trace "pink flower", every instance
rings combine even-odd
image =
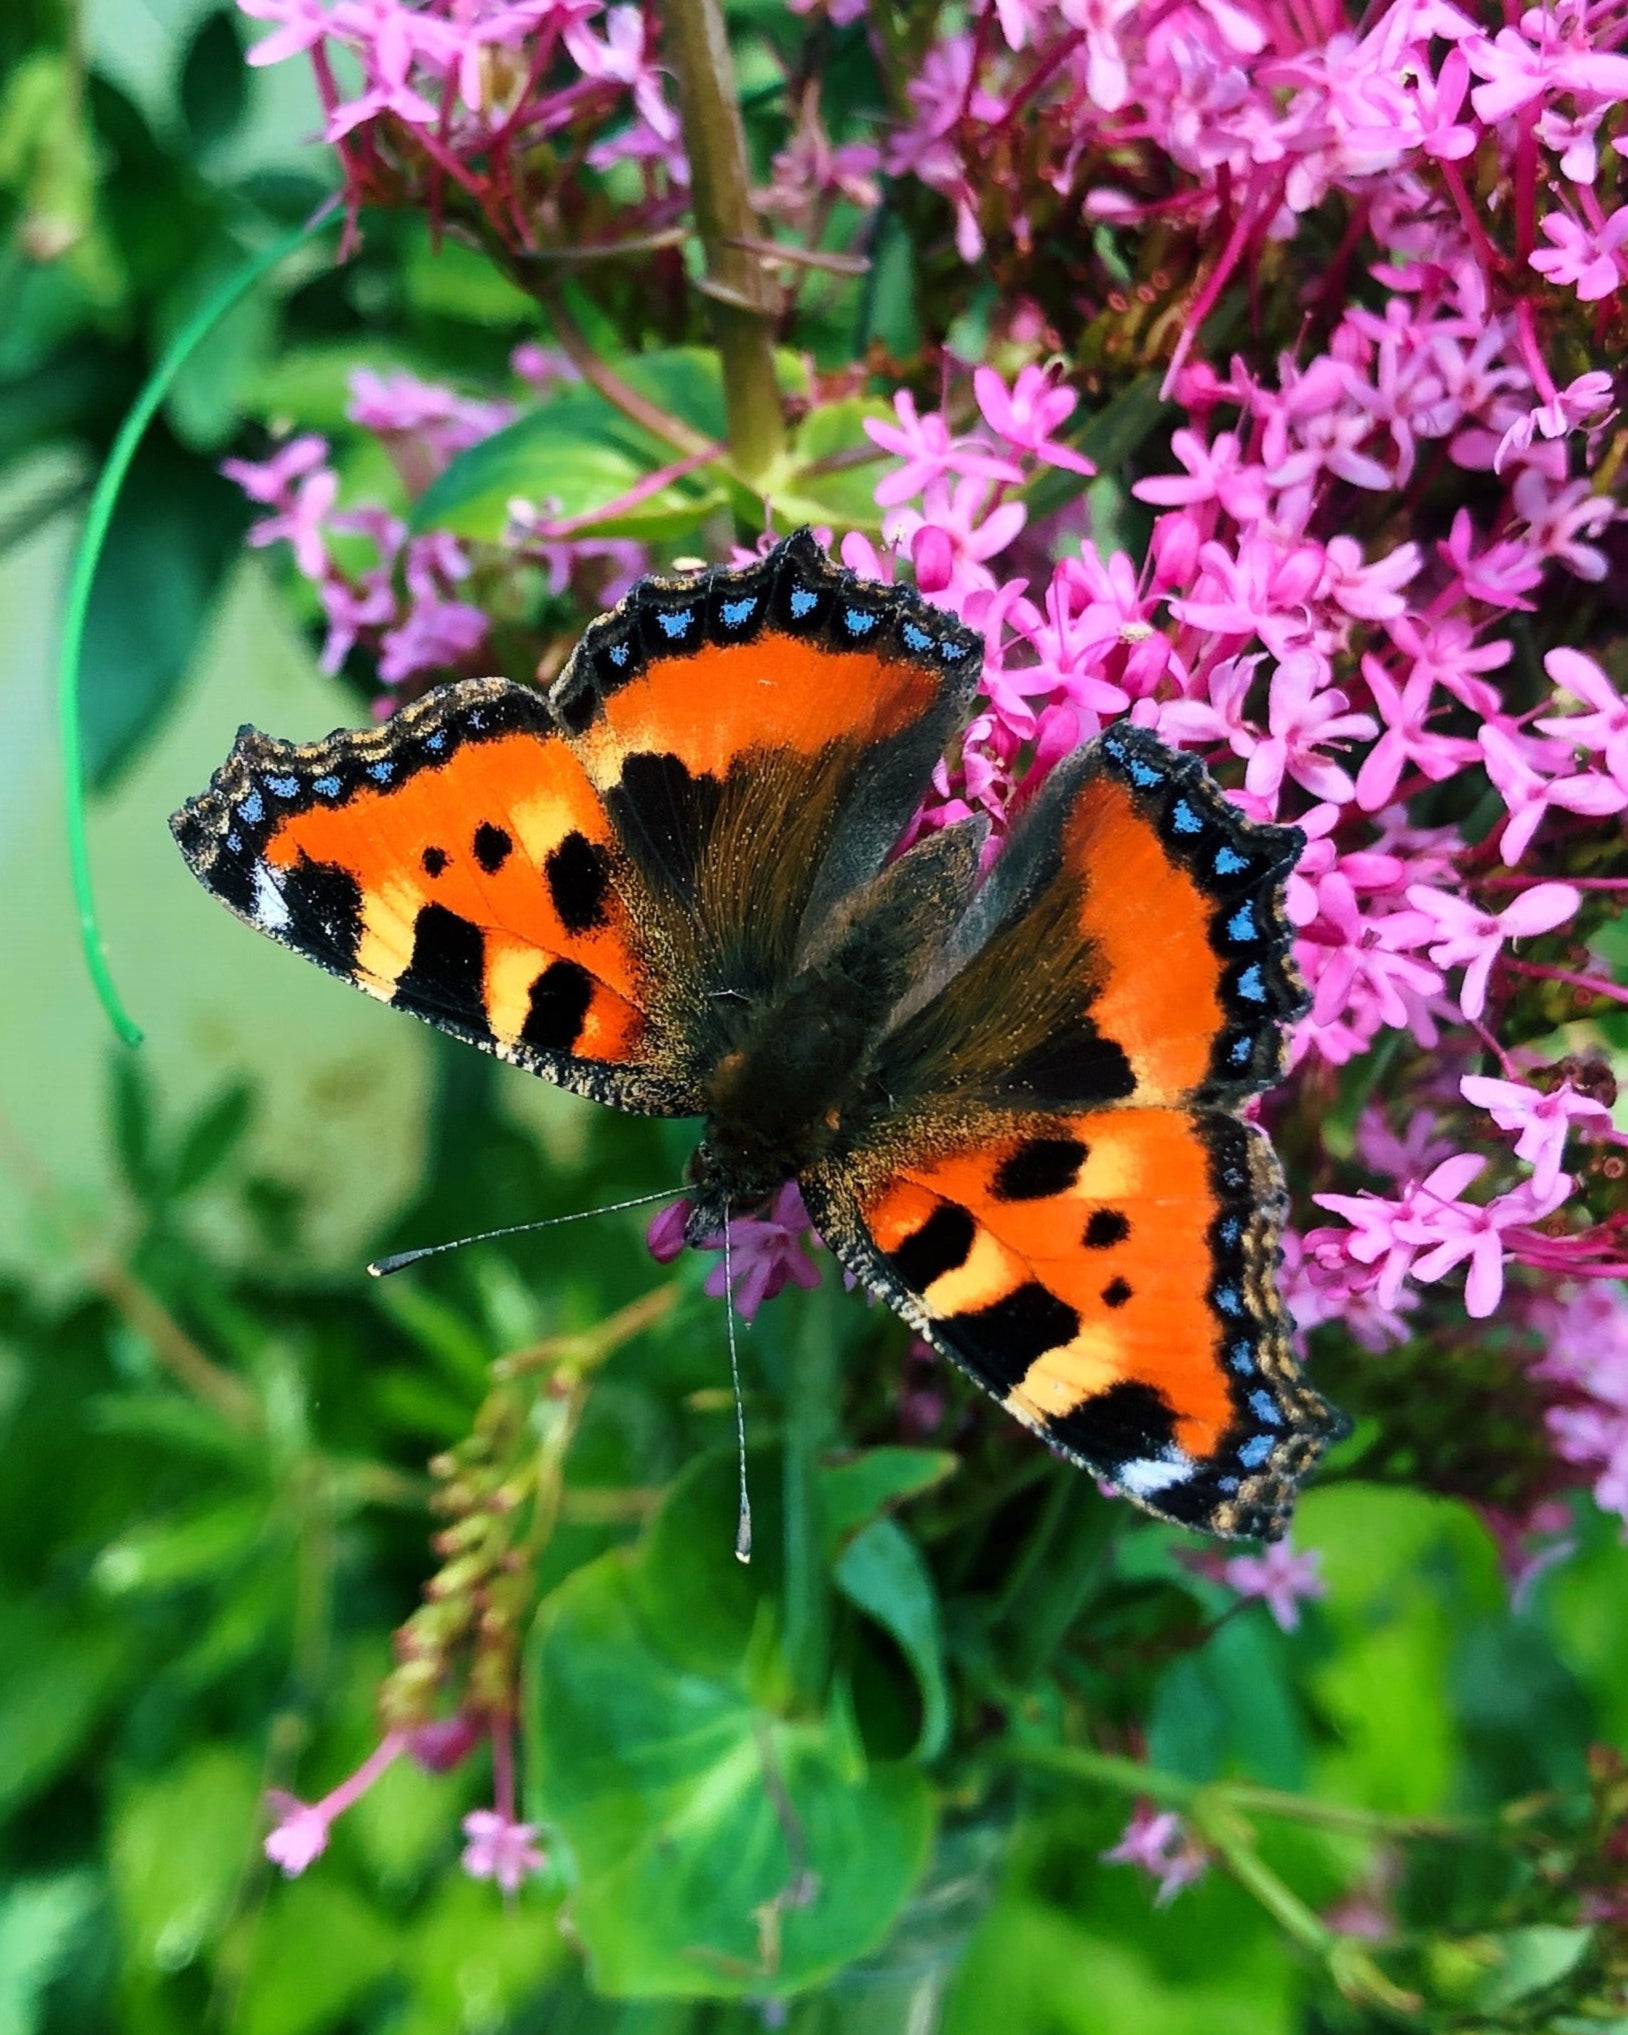
[[[1354,1229],[1348,1237],[1332,1231],[1313,1231],[1306,1241],[1312,1248],[1325,1241],[1357,1264],[1379,1267],[1376,1277],[1376,1295],[1382,1307],[1394,1309],[1417,1256],[1432,1234],[1422,1221],[1456,1201],[1461,1191],[1484,1169],[1485,1159],[1461,1152],[1441,1162],[1421,1181],[1408,1182],[1399,1199],[1387,1199],[1365,1192],[1355,1196],[1319,1194],[1312,1197],[1317,1205],[1343,1217]]]
[[[323,465],[328,453],[327,441],[316,434],[303,434],[287,441],[262,463],[229,458],[220,462],[220,472],[239,486],[254,501],[263,505],[286,504],[296,482]]]
[[[249,529],[248,542],[259,548],[278,541],[286,541],[292,546],[297,570],[309,580],[320,581],[328,569],[328,557],[326,525],[338,494],[338,475],[330,468],[322,467],[308,473],[296,485],[281,512],[260,520]]]
[[[1596,753],[1617,782],[1628,790],[1628,701],[1595,660],[1573,649],[1561,648],[1549,652],[1544,659],[1544,670],[1556,687],[1593,711],[1579,716],[1561,715],[1536,721],[1536,727],[1560,741]]]
[[[267,1858],[282,1869],[286,1877],[297,1877],[326,1849],[331,1824],[371,1788],[407,1746],[408,1738],[399,1732],[388,1733],[373,1752],[354,1773],[315,1804],[307,1804],[283,1790],[269,1790],[266,1800],[278,1819],[262,1845]]]
[[[245,62],[257,67],[275,63],[319,45],[333,30],[333,19],[324,0],[238,0],[240,11],[254,19],[280,23],[280,27],[253,45],[246,54]]]
[[[1546,440],[1559,439],[1609,408],[1614,390],[1614,377],[1606,371],[1587,371],[1577,377],[1548,401],[1522,414],[1505,431],[1494,458],[1494,471],[1501,472],[1508,459],[1530,447],[1536,436]]]
[[[1535,1182],[1527,1182],[1482,1206],[1455,1200],[1422,1212],[1412,1223],[1409,1240],[1418,1245],[1430,1244],[1414,1262],[1411,1276],[1420,1283],[1432,1283],[1459,1265],[1468,1262],[1465,1290],[1465,1309],[1474,1320],[1492,1316],[1502,1296],[1506,1249],[1504,1231],[1529,1227],[1554,1211],[1570,1194],[1572,1183],[1566,1175],[1557,1176],[1546,1195],[1538,1193]]]
[[[687,1223],[691,1208],[689,1198],[681,1198],[659,1211],[649,1224],[646,1233],[646,1244],[653,1258],[660,1264],[671,1263],[679,1257],[685,1247]]]
[[[1138,499],[1161,506],[1186,506],[1213,501],[1242,524],[1257,521],[1265,514],[1266,476],[1262,468],[1245,462],[1238,437],[1228,432],[1220,433],[1211,446],[1190,429],[1177,429],[1171,437],[1171,450],[1186,470],[1189,477],[1159,476],[1136,482],[1131,491]]]
[[[1570,1128],[1573,1122],[1590,1122],[1597,1127],[1611,1125],[1610,1113],[1601,1103],[1576,1091],[1568,1080],[1547,1094],[1523,1083],[1480,1076],[1464,1076],[1459,1085],[1462,1093],[1473,1106],[1489,1111],[1500,1129],[1519,1131],[1514,1155],[1533,1167],[1532,1188],[1540,1200],[1553,1192],[1559,1173]]]
[[[1616,290],[1623,280],[1618,251],[1628,239],[1628,205],[1618,209],[1598,230],[1585,226],[1563,211],[1550,212],[1538,222],[1554,247],[1535,251],[1529,256],[1530,265],[1557,286],[1572,286],[1581,302],[1595,302]]]
[[[461,1859],[462,1869],[476,1879],[494,1879],[506,1895],[514,1895],[527,1875],[545,1868],[548,1857],[536,1844],[536,1826],[512,1820],[495,1810],[477,1810],[463,1817],[462,1828],[467,1841]]]
[[[297,1877],[326,1850],[331,1820],[319,1806],[305,1804],[283,1790],[268,1791],[267,1801],[280,1819],[263,1843],[264,1855],[288,1877]]]
[[[1224,1581],[1243,1598],[1258,1598],[1265,1602],[1276,1624],[1287,1633],[1299,1625],[1301,1602],[1326,1596],[1328,1587],[1320,1573],[1321,1555],[1315,1551],[1295,1552],[1286,1539],[1269,1544],[1260,1554],[1243,1554],[1226,1560],[1221,1571]]]
[[[1477,751],[1467,740],[1436,733],[1425,726],[1432,709],[1434,686],[1429,666],[1415,664],[1400,690],[1378,657],[1364,657],[1362,671],[1385,724],[1379,740],[1364,760],[1356,780],[1356,799],[1365,812],[1376,812],[1394,796],[1404,763],[1412,763],[1431,782],[1443,781],[1476,757]]]
[[[1103,1862],[1130,1864],[1150,1873],[1158,1882],[1154,1905],[1165,1906],[1184,1887],[1200,1878],[1209,1865],[1205,1853],[1188,1835],[1181,1818],[1173,1811],[1156,1812],[1144,1801],[1139,1801],[1118,1843],[1100,1855]]]
[[[893,544],[911,544],[924,528],[938,531],[944,542],[937,573],[938,591],[992,590],[997,581],[984,563],[1009,547],[1026,524],[1027,510],[1020,501],[990,506],[990,484],[980,477],[967,477],[951,483],[942,477],[927,482],[922,492],[923,511],[900,507],[892,511],[884,522],[884,534]],[[879,501],[885,482],[876,491]]]
[[[378,671],[382,683],[393,686],[422,670],[460,669],[486,641],[490,623],[484,610],[469,604],[448,600],[431,589],[415,599],[404,621],[384,634]]]
[[[795,1180],[785,1182],[777,1192],[765,1216],[733,1218],[729,1224],[730,1266],[736,1311],[750,1322],[761,1305],[792,1282],[808,1290],[820,1285],[820,1270],[805,1256],[804,1245],[813,1232]],[[707,1275],[704,1290],[715,1298],[725,1293],[725,1268],[721,1260]],[[707,1241],[707,1249],[722,1249],[722,1238]]]
[[[1087,476],[1097,473],[1094,463],[1068,446],[1056,442],[1055,433],[1074,411],[1078,400],[1076,391],[1053,383],[1041,369],[1031,364],[1022,368],[1010,393],[995,370],[983,365],[974,370],[974,390],[982,415],[993,431],[1008,444],[1054,466]]]
[[[1510,905],[1496,915],[1467,900],[1420,884],[1408,887],[1408,903],[1434,921],[1438,937],[1429,948],[1430,958],[1441,967],[1463,966],[1466,970],[1460,991],[1460,1008],[1468,1019],[1480,1019],[1485,1009],[1489,976],[1506,940],[1547,932],[1573,916],[1581,903],[1580,893],[1567,884],[1541,883],[1520,894]]]
[[[1367,714],[1346,712],[1346,695],[1326,683],[1329,668],[1319,654],[1302,648],[1285,657],[1270,680],[1267,735],[1265,740],[1251,737],[1246,782],[1249,791],[1263,800],[1274,801],[1287,774],[1317,798],[1344,804],[1354,796],[1354,786],[1347,772],[1320,751],[1332,742],[1369,737],[1377,732],[1377,723]]]
[[[902,389],[895,397],[896,426],[874,419],[864,419],[864,429],[875,444],[906,461],[901,468],[885,476],[874,491],[878,507],[896,507],[922,494],[928,485],[952,474],[1016,483],[1022,480],[1021,469],[995,455],[980,439],[954,439],[942,414],[934,410],[920,417],[910,392]]]
[[[1512,868],[1522,860],[1550,806],[1601,818],[1622,810],[1628,799],[1628,788],[1598,773],[1541,775],[1532,758],[1545,756],[1543,747],[1517,737],[1509,728],[1489,719],[1477,733],[1486,770],[1510,814],[1499,846],[1504,862]]]

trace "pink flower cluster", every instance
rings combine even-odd
[[[422,205],[436,220],[457,206],[506,246],[529,250],[556,236],[562,211],[581,212],[580,167],[603,171],[623,162],[635,164],[644,187],[642,201],[622,210],[622,226],[664,224],[688,180],[677,120],[653,46],[650,18],[641,6],[585,0],[332,0],[238,0],[243,12],[274,27],[249,50],[249,63],[264,66],[304,54],[311,63],[325,113],[324,136],[339,149],[352,207],[368,200]],[[358,77],[361,91],[348,91],[341,78]]]
[[[327,439],[303,433],[280,444],[264,461],[225,460],[221,470],[269,513],[249,529],[251,546],[288,543],[297,572],[311,584],[324,621],[321,668],[336,674],[360,645],[385,693],[377,710],[387,715],[398,687],[492,671],[492,613],[511,604],[525,576],[540,577],[550,593],[579,592],[588,602],[614,602],[645,566],[644,548],[628,541],[555,536],[541,504],[511,503],[513,526],[500,546],[464,543],[441,531],[412,535],[400,514],[375,502],[340,508],[341,480]],[[504,427],[516,413],[510,401],[474,400],[401,371],[382,376],[362,368],[351,375],[348,420],[382,444],[399,479],[403,507],[421,494],[456,454]],[[518,377],[533,384],[569,373],[558,360],[531,346],[518,348],[512,365]]]

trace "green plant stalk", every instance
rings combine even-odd
[[[819,1468],[821,1454],[835,1441],[838,1364],[830,1278],[803,1299],[801,1333],[784,1369],[785,1430],[783,1435],[784,1653],[790,1684],[799,1701],[813,1708],[823,1699],[830,1654],[830,1603]]]
[[[741,244],[763,237],[751,203],[743,127],[723,12],[718,0],[662,0],[666,55],[677,77],[683,141],[690,165],[693,209],[702,246],[715,340],[722,363],[728,438],[734,469],[749,487],[759,484],[785,453],[785,428],[773,355],[776,310],[773,289],[754,254]]]
[[[94,488],[74,558],[65,608],[58,666],[59,724],[69,862],[82,952],[96,993],[117,1036],[129,1047],[139,1046],[144,1034],[126,1010],[114,982],[97,919],[86,829],[79,681],[88,611],[100,559],[128,471],[146,431],[186,362],[226,315],[275,267],[329,224],[339,209],[336,197],[307,222],[245,263],[194,313],[159,360],[122,423]]]

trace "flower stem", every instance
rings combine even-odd
[[[743,244],[763,237],[750,198],[745,146],[732,62],[720,0],[662,0],[666,50],[676,75],[684,142],[691,169],[693,207],[704,254],[705,278],[701,286],[711,300],[712,322],[723,371],[728,440],[734,466],[747,485],[756,485],[784,454],[785,432],[774,359],[775,293],[756,257]]]
[[[1503,959],[1503,967],[1525,976],[1560,981],[1582,990],[1595,997],[1628,1005],[1628,990],[1595,977],[1548,965],[1525,962],[1506,955]]]
[[[823,1698],[829,1656],[830,1618],[825,1559],[825,1527],[819,1472],[821,1455],[835,1440],[838,1367],[832,1305],[832,1280],[828,1277],[804,1299],[801,1308],[802,1332],[784,1364],[785,1431],[783,1440],[784,1652],[793,1689],[802,1701],[813,1706]]]

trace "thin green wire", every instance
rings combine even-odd
[[[95,991],[119,1039],[131,1048],[140,1045],[144,1035],[125,1008],[114,984],[97,920],[86,831],[80,700],[80,673],[89,603],[107,534],[130,467],[145,432],[187,360],[214,328],[273,268],[330,224],[339,205],[335,198],[311,219],[244,264],[194,314],[164,353],[122,423],[94,489],[76,551],[67,597],[58,667],[59,718],[69,860],[82,951]]]

